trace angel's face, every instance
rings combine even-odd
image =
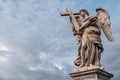
[[[85,12],[81,11],[80,13],[83,18],[85,16]]]

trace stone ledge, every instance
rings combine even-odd
[[[92,70],[88,70],[79,72],[70,73],[69,75],[74,79],[72,80],[110,80],[111,77],[112,79],[113,75],[109,73],[104,70],[100,69],[90,69]]]

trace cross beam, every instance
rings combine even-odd
[[[68,11],[60,14],[62,16],[69,16],[69,11],[71,10],[67,8],[66,11]],[[80,15],[80,12],[72,12],[74,16],[75,15]]]

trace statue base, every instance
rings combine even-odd
[[[109,79],[113,77],[113,75],[109,73],[102,69],[97,68],[95,69],[91,69],[78,72],[71,73],[69,74],[71,78],[72,77],[73,80],[111,80]]]

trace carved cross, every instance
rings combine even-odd
[[[73,15],[80,15],[80,12],[73,12],[69,9],[67,7],[66,11],[68,11],[60,14],[62,16],[69,16],[69,11],[73,13]]]
[[[61,16],[70,16],[70,21],[73,25],[74,29],[75,27],[76,32],[79,32],[79,27],[80,27],[77,21],[76,20],[74,15],[80,15],[80,12],[73,12],[69,9],[67,7],[66,11],[68,12],[61,13]]]

